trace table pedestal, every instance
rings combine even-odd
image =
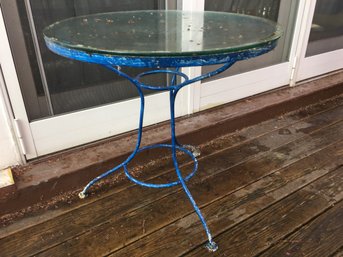
[[[83,191],[79,193],[79,198],[86,198],[88,189],[95,183],[111,174],[121,168],[123,168],[128,179],[141,186],[156,188],[163,188],[181,185],[200,220],[203,226],[209,242],[206,245],[209,251],[216,251],[218,248],[217,244],[212,240],[212,236],[205,220],[200,210],[185,183],[196,173],[198,166],[198,162],[196,157],[200,155],[200,151],[196,147],[189,145],[182,145],[177,142],[175,131],[175,101],[177,94],[181,88],[203,79],[217,74],[229,68],[234,64],[235,60],[231,60],[233,61],[226,63],[221,67],[212,72],[190,80],[187,75],[179,71],[179,67],[174,70],[153,70],[139,74],[137,77],[133,78],[121,71],[120,67],[109,64],[104,66],[130,81],[131,83],[135,85],[139,93],[141,102],[140,105],[140,114],[137,140],[135,149],[129,157],[122,163],[102,174],[91,181],[84,187]],[[142,131],[144,115],[145,98],[142,89],[147,89],[157,91],[169,91],[170,101],[170,115],[171,137],[171,144],[157,144],[149,146],[140,147],[142,136]],[[170,148],[172,152],[172,158],[174,167],[177,174],[178,180],[169,183],[161,184],[154,184],[141,181],[133,177],[130,173],[127,166],[136,155],[142,151],[155,148]],[[140,80],[143,76],[151,75],[157,73],[171,74],[172,76],[170,86],[165,87],[153,86],[142,83]],[[191,173],[184,177],[182,176],[176,154],[177,150],[183,152],[192,158],[194,165],[194,167]],[[177,83],[177,77],[181,77],[184,81]]]

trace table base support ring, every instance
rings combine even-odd
[[[139,180],[133,177],[130,173],[126,165],[130,163],[126,161],[123,165],[123,166],[125,173],[129,180],[141,186],[153,188],[166,188],[176,186],[181,184],[181,182],[180,181],[176,181],[167,183],[159,184],[147,183]],[[198,168],[198,162],[195,156],[192,152],[185,148],[180,146],[175,146],[176,149],[183,152],[191,157],[194,163],[194,166],[192,172],[185,177],[184,180],[187,181],[194,176]],[[141,148],[136,152],[138,153],[142,152],[142,151],[151,149],[160,148],[168,148],[172,149],[173,146],[169,144],[154,144],[156,145],[146,146]]]

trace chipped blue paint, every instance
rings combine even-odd
[[[55,43],[47,38],[45,38],[48,48],[55,53],[65,57],[85,62],[99,64],[104,66],[119,75],[130,81],[138,90],[141,102],[140,107],[140,114],[137,140],[135,148],[131,155],[122,163],[102,174],[89,182],[79,194],[80,198],[86,197],[88,189],[100,180],[120,169],[123,168],[128,179],[137,184],[142,186],[156,188],[163,188],[181,185],[199,218],[205,230],[208,240],[206,246],[209,251],[215,251],[219,248],[213,240],[209,228],[200,210],[192,196],[186,184],[189,179],[195,175],[198,167],[198,162],[196,158],[200,153],[195,147],[187,145],[182,145],[177,142],[175,131],[175,99],[180,89],[186,86],[218,74],[230,68],[235,62],[255,57],[268,52],[275,48],[277,40],[267,43],[260,47],[242,51],[217,54],[212,54],[196,56],[170,56],[166,57],[158,56],[123,56],[109,55],[97,53],[90,53],[78,50],[65,48]],[[140,147],[142,136],[144,113],[145,97],[144,99],[143,89],[158,91],[169,91],[170,97],[170,104],[171,144],[157,144],[150,146]],[[140,152],[156,148],[171,148],[173,163],[178,177],[177,181],[161,184],[146,183],[135,178],[131,175],[127,167],[131,160]],[[185,74],[179,71],[181,67],[213,65],[222,63],[221,67],[207,73],[191,79]],[[170,86],[152,86],[139,81],[144,76],[151,75],[158,73],[172,74]],[[190,156],[194,163],[193,171],[185,177],[182,176],[177,159],[176,152],[180,151]],[[142,73],[133,78],[120,70],[120,66],[138,67],[153,68],[154,70]],[[182,77],[184,81],[177,83],[176,76]],[[170,68],[171,66],[176,70],[156,69],[159,68]]]
[[[45,37],[47,47],[53,52],[59,55],[69,58],[85,62],[107,65],[108,64],[121,66],[155,68],[180,67],[202,66],[227,63],[233,60],[239,61],[255,57],[266,53],[275,48],[277,40],[267,43],[260,47],[242,51],[217,54],[186,56],[170,56],[166,57],[162,56],[132,56],[110,55],[95,53],[90,53],[83,51],[64,47]]]

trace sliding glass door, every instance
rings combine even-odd
[[[310,25],[307,32],[307,39],[303,48],[302,56],[297,79],[300,81],[306,79],[339,69],[343,68],[343,0],[317,0],[312,2],[312,4],[308,10],[314,14],[310,16]]]
[[[273,89],[284,86],[343,67],[342,32],[342,0],[171,0],[135,0],[123,1],[99,0],[1,0],[0,35],[4,43],[0,55],[6,55],[5,62],[1,63],[8,90],[20,136],[23,140],[24,150],[27,160],[32,158],[115,135],[135,129],[138,124],[139,100],[133,86],[102,67],[74,61],[60,57],[48,51],[43,41],[42,30],[46,25],[62,19],[91,13],[145,9],[177,9],[197,11],[222,11],[258,16],[278,22],[284,28],[284,33],[276,49],[269,53],[260,57],[236,63],[231,69],[217,76],[181,90],[177,100],[177,116],[189,114]],[[156,123],[169,118],[168,94],[162,93],[149,95],[147,91],[145,125]],[[204,73],[216,68],[209,66],[185,68],[182,70],[191,77]],[[163,75],[149,78],[152,84],[166,83],[169,79]],[[168,30],[168,21],[155,25],[162,30]],[[124,72],[132,74],[142,70],[123,68]],[[187,29],[181,20],[176,26]],[[192,24],[200,28],[202,24]],[[169,40],[167,35],[165,39],[167,45]]]
[[[242,61],[237,63],[229,70],[216,77],[214,77],[209,80],[203,82],[199,93],[200,97],[197,108],[200,110],[239,99],[289,84],[290,75],[291,71],[290,66],[292,43],[298,11],[299,1],[291,0],[258,0],[254,1],[240,0],[205,0],[205,10],[233,12],[237,13],[262,17],[280,23],[284,30],[284,33],[278,44],[277,48],[268,54],[249,60]],[[202,70],[203,74],[214,68],[212,67],[204,67]]]
[[[45,26],[57,21],[71,17],[102,12],[138,10],[178,9],[176,1],[168,1],[155,0],[141,1],[137,0],[123,1],[97,0],[4,0],[1,7],[13,55],[24,105],[26,113],[19,114],[21,129],[30,131],[25,134],[32,134],[34,146],[28,146],[27,157],[31,158],[118,134],[134,129],[138,126],[139,102],[137,90],[129,82],[100,66],[75,61],[58,56],[47,49],[44,42],[42,32]],[[152,95],[148,92],[144,92],[148,95],[146,110],[145,125],[151,124],[165,120],[169,118],[167,94],[163,93]],[[177,105],[177,116],[186,114],[185,95],[181,93]],[[167,78],[164,74],[149,77],[151,84],[162,84],[167,82]],[[130,74],[141,73],[142,69],[133,69],[121,67],[123,71]],[[156,24],[159,30],[167,30],[167,23]],[[164,38],[166,44],[168,44],[168,38]]]
[[[45,45],[42,34],[43,29],[48,25],[60,20],[72,17],[101,12],[121,11],[141,9],[165,9],[164,5],[159,1],[152,0],[143,2],[139,1],[129,1],[123,2],[98,0],[100,1],[60,0],[27,0],[23,1],[17,1],[19,12],[20,22],[23,28],[25,44],[28,50],[27,54],[30,64],[30,70],[22,66],[18,66],[22,73],[26,73],[30,72],[33,80],[29,87],[25,81],[21,82],[24,98],[30,121],[68,113],[97,106],[123,101],[137,97],[138,93],[130,83],[102,67],[86,63],[75,61],[61,57],[49,51]],[[154,76],[154,80],[162,81],[166,78]],[[138,70],[126,69],[125,72],[133,73]],[[37,94],[32,98],[33,92]]]

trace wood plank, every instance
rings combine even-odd
[[[261,234],[259,231],[267,231],[274,214],[280,219],[279,211],[287,210],[281,216],[291,211],[300,205],[298,200],[307,201],[311,203],[310,211],[305,214],[301,217],[305,218],[313,212],[315,208],[325,209],[333,203],[321,195],[317,197],[310,189],[314,187],[321,189],[322,193],[332,192],[332,186],[326,181],[331,181],[343,179],[342,169],[330,173],[314,184],[308,186],[291,196],[287,197],[288,195],[318,178],[318,173],[316,177],[308,173],[309,177],[304,176],[294,181],[290,181],[280,188],[274,189],[267,186],[262,187],[258,182],[257,186],[253,184],[208,206],[203,209],[204,214],[211,228],[214,235],[221,234],[216,240],[219,245],[220,250],[214,254],[207,251],[203,246],[205,238],[204,234],[195,214],[188,215],[165,227],[129,245],[109,256],[167,256],[172,253],[176,256],[182,255],[194,247],[201,245],[190,255],[197,256],[208,256],[212,255],[219,256],[250,256],[251,249],[261,245],[265,246],[265,240],[260,239]],[[291,218],[301,221],[300,217],[303,209]],[[277,183],[277,178],[274,180],[266,180],[266,184],[272,184]],[[256,229],[262,224],[256,217],[266,221],[262,228]],[[274,235],[268,234],[265,239],[272,240]],[[301,171],[302,165],[296,169],[290,169],[297,172]],[[335,191],[343,190],[336,184]],[[279,201],[286,196],[288,201]],[[274,208],[267,208],[277,202]],[[321,174],[326,172],[321,170],[316,171]],[[239,223],[247,219],[252,222],[247,222]],[[233,227],[229,232],[222,233]],[[281,176],[286,171],[281,171]],[[266,209],[268,210],[260,212],[261,210]]]
[[[74,236],[75,232],[72,228],[77,228],[81,231],[88,229],[92,226],[98,223],[93,223],[89,224],[88,221],[89,218],[94,218],[95,215],[95,221],[97,222],[101,221],[101,222],[105,221],[113,215],[114,215],[118,212],[117,207],[120,214],[120,206],[118,207],[118,203],[115,207],[111,201],[115,200],[115,195],[112,199],[106,199],[109,203],[105,205],[100,206],[105,209],[109,209],[114,211],[104,216],[106,217],[101,217],[95,212],[99,210],[93,211],[94,206],[90,206],[84,210],[84,212],[79,215],[80,213],[75,212],[69,215],[70,219],[62,219],[57,222],[52,222],[52,224],[45,224],[40,227],[37,227],[35,233],[30,233],[33,231],[27,231],[26,236],[24,232],[23,238],[27,238],[27,236],[32,236],[37,240],[32,240],[32,244],[36,246],[36,249],[41,250],[40,246],[49,246],[49,242],[57,243],[59,239],[59,235],[62,239],[64,238],[68,238],[68,236]],[[65,231],[64,233],[59,233],[56,237],[56,232],[60,224],[63,224],[63,222],[66,222],[72,226],[69,234],[69,231]],[[144,193],[148,190],[142,190],[134,191],[135,189],[132,190],[130,194],[144,196]],[[312,128],[310,126],[302,124],[301,126],[295,126],[293,130],[304,128]],[[247,149],[253,149],[257,147],[258,151],[262,151],[264,149],[259,149],[258,150],[259,146],[248,144]],[[314,128],[323,127],[323,123],[320,127],[314,120],[311,126]],[[127,205],[130,199],[120,198],[124,201],[119,201]],[[152,197],[155,195],[155,191],[147,193],[148,196]],[[75,214],[81,216],[81,220],[75,220]],[[40,240],[41,235],[45,240]],[[25,249],[23,249],[23,254],[26,254]],[[335,115],[329,115],[331,119]],[[220,159],[226,157],[224,154]],[[135,201],[142,201],[139,198]],[[93,216],[89,215],[90,211]],[[45,229],[46,233],[42,233]],[[137,207],[142,206],[141,204]],[[249,154],[254,153],[254,151]],[[242,156],[237,156],[237,158]],[[94,219],[91,220],[94,221]],[[113,200],[109,201],[108,200]]]
[[[282,239],[284,235],[297,228],[324,212],[334,204],[342,200],[343,196],[343,188],[338,184],[343,182],[343,168],[339,168],[330,174],[324,177],[296,193],[291,195],[285,199],[266,209],[256,215],[233,228],[219,235],[216,239],[221,246],[219,252],[214,256],[255,256],[272,244],[277,242]],[[199,246],[196,250],[186,256],[210,256],[206,250]],[[288,256],[275,254],[269,256]],[[266,256],[263,252],[262,256]]]
[[[283,128],[290,125],[312,116],[331,111],[335,109],[339,109],[343,102],[343,96],[329,99],[286,114],[243,129],[235,133],[223,136],[217,140],[213,140],[201,146],[202,156],[206,156],[208,154],[212,154],[220,148],[221,149],[231,146],[233,146],[243,142],[248,141],[274,130],[283,130]],[[3,238],[24,229],[28,228],[34,224],[38,224],[62,215],[71,210],[71,208],[79,208],[118,192],[133,185],[127,182],[124,177],[124,180],[116,180],[115,188],[114,188],[109,192],[98,192],[95,199],[93,196],[82,201],[72,202],[72,206],[68,203],[66,206],[59,202],[55,204],[55,209],[39,213],[39,216],[31,216],[24,219],[18,220],[15,223],[0,229],[0,238]],[[152,172],[146,172],[147,170],[141,175],[143,180],[158,176],[160,175],[161,170],[165,171],[165,165],[162,161],[161,165],[147,166]],[[0,217],[0,219],[6,219],[6,217]]]
[[[321,113],[336,108],[341,105],[342,101],[341,98],[332,100],[331,99],[323,103],[310,106],[303,110],[298,110],[280,117],[268,120],[260,124],[245,128],[235,133],[229,134],[207,143],[201,146],[202,156],[206,156],[208,154],[213,154],[218,150],[219,150],[234,146],[253,139],[267,133],[293,124],[312,115]],[[25,219],[18,220],[13,224],[0,228],[0,238],[3,238],[29,227],[32,224],[38,224],[54,218],[68,212],[73,208],[76,209],[82,206],[90,204],[100,199],[124,190],[132,185],[124,178],[116,181],[115,187],[109,192],[97,192],[96,198],[90,197],[82,201],[74,202],[72,206],[68,206],[64,208],[59,205],[58,210],[50,210],[40,214],[38,217],[29,217]],[[157,165],[146,165],[149,169],[145,168],[141,178],[144,180],[162,175],[157,171],[161,170],[166,171],[165,164],[167,163],[159,161]],[[1,216],[0,219],[6,219],[6,216]],[[242,131],[246,135],[242,136]]]
[[[44,238],[50,239],[52,243],[56,243],[56,237],[64,237],[66,233],[67,234],[70,233],[69,235],[73,236],[75,235],[72,230],[69,230],[62,234],[56,232],[56,226],[58,225],[55,225],[52,230],[51,230],[47,233],[42,233],[42,229],[44,232],[45,227],[41,228],[41,230],[36,231],[36,233],[29,233],[31,238],[38,237],[38,239],[33,241],[32,243],[35,248],[40,243],[44,244],[47,240],[41,241],[40,238],[43,235]],[[88,213],[84,213],[83,219],[75,221],[75,217],[70,217],[70,219],[68,220],[63,220],[59,222],[70,223],[71,227],[75,227],[79,229],[83,226],[88,226],[87,222],[89,217]],[[108,214],[107,213],[100,218],[98,214],[98,219],[102,219],[105,215],[105,223],[110,216],[116,215],[113,213]],[[103,208],[104,206],[97,207],[100,208],[107,209],[107,207],[111,207],[112,206],[112,209],[116,209],[112,205],[112,203],[110,203],[106,202],[106,208]],[[154,190],[152,196],[152,197],[156,198]],[[306,152],[308,150],[306,147],[302,150]],[[277,155],[279,157],[273,158],[276,159],[280,158],[279,154],[278,152]],[[223,155],[219,160],[225,159]],[[316,145],[314,149],[318,149],[316,148],[320,145]],[[25,246],[21,249],[24,251]],[[298,149],[298,145],[294,146]],[[262,165],[267,165],[267,162]],[[246,177],[250,177],[251,180],[251,174],[250,176],[246,176]],[[99,209],[97,209],[97,211],[102,211]],[[245,171],[249,173],[249,170]],[[242,180],[243,183],[246,180]],[[139,188],[137,189],[141,190],[143,189]],[[117,215],[113,217],[117,218]],[[120,202],[124,202],[126,201],[122,201]],[[43,248],[39,248],[37,249],[41,249]],[[130,200],[129,198],[126,199]],[[50,225],[51,227],[51,224],[47,224]],[[321,135],[320,138],[322,137]],[[213,171],[213,166],[212,169]],[[10,246],[9,249],[11,248]]]
[[[245,132],[244,135],[249,136],[250,133],[257,134],[264,134],[269,131],[277,129],[281,131],[286,127],[301,121],[306,120],[311,116],[315,116],[325,114],[329,114],[336,111],[341,108],[341,106],[343,103],[343,97],[339,97],[334,99],[313,105],[308,106],[305,108],[277,117],[247,128],[245,128],[240,131]],[[295,123],[293,120],[297,121]]]
[[[301,256],[322,257],[329,256],[337,252],[343,245],[343,200],[341,202],[335,205],[327,211],[323,213],[317,218],[285,238],[276,243],[276,245],[261,254],[266,257],[271,256]],[[334,199],[338,199],[342,197],[338,195],[331,197]],[[341,181],[335,181],[332,183],[338,183]]]
[[[169,223],[183,215],[193,211],[183,194],[181,191],[178,196],[174,196],[162,199],[151,205],[139,209],[124,216],[120,219],[99,227],[82,236],[80,236],[75,240],[69,241],[64,245],[59,246],[58,250],[67,252],[61,253],[57,251],[57,248],[47,252],[44,256],[52,255],[62,255],[68,252],[73,255],[77,253],[82,245],[90,245],[91,251],[83,250],[88,255],[93,253],[96,248],[96,255],[106,254],[100,250],[106,251],[109,248],[119,247],[145,236],[147,234]],[[235,171],[225,173],[227,176],[216,177],[216,180],[206,181],[202,184],[192,188],[195,196],[199,204],[206,203],[216,198],[222,197],[223,191],[230,193],[243,179],[243,186],[246,182],[242,177],[249,177],[249,175],[243,171],[238,167]],[[315,167],[321,166],[321,162],[324,162],[323,167],[327,167],[331,165],[333,156],[337,146],[333,146],[332,150],[327,149],[315,155],[306,162],[298,163],[298,168],[289,169],[289,173],[282,170],[275,178],[276,181],[266,181],[255,184],[254,190],[261,190],[260,183],[265,183],[269,187],[265,190],[271,190],[283,183],[287,183],[300,175],[299,181],[303,183],[309,182],[306,179],[302,178],[303,172],[312,172],[303,169],[304,166]],[[158,235],[164,238],[169,238],[174,235],[173,231],[165,231]],[[111,239],[107,242],[100,242],[99,234],[106,235]],[[263,165],[254,165],[258,169],[254,171],[259,173],[258,168],[264,170]],[[202,227],[198,224],[198,220],[195,216],[193,222],[197,223],[201,231]],[[318,177],[323,173],[323,169],[316,173]],[[112,229],[119,234],[113,235]],[[239,176],[232,176],[235,172]],[[170,206],[176,209],[169,210]],[[248,199],[243,199],[244,203]],[[144,230],[142,227],[144,222]],[[128,250],[124,247],[124,251]],[[131,227],[128,230],[127,226]],[[282,180],[279,176],[283,177]],[[268,162],[272,160],[268,159]]]
[[[343,257],[343,245],[339,250],[330,256],[331,257]]]

